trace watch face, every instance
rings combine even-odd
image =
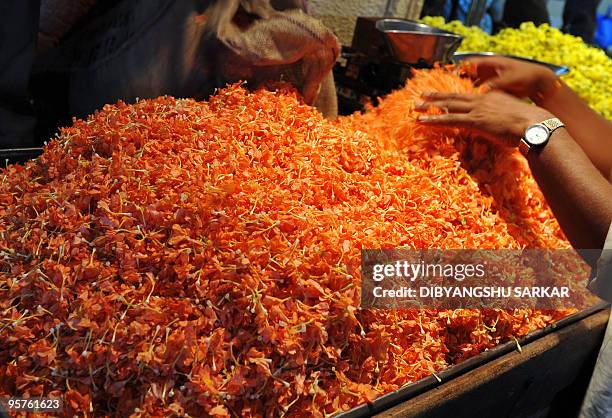
[[[549,132],[547,128],[541,125],[535,125],[528,128],[525,135],[525,139],[529,144],[534,145],[539,145],[543,144],[548,140],[549,136]]]

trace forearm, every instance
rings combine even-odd
[[[612,123],[593,110],[571,89],[564,82],[559,87],[555,89],[543,99],[537,101],[540,106],[546,109],[564,122],[570,135],[582,149],[586,155],[603,175],[607,180],[612,180]],[[551,82],[550,78],[547,82]]]
[[[593,165],[585,153],[564,128],[559,130],[554,133],[546,147],[539,152],[533,152],[528,155],[528,160],[534,176],[567,237],[576,249],[589,249],[602,248],[612,219],[612,186]]]

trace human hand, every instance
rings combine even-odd
[[[530,98],[535,101],[542,98],[555,84],[560,82],[558,78],[553,71],[542,65],[505,57],[483,57],[466,60],[463,64],[472,78],[476,80],[477,84],[485,84],[493,90],[500,90],[508,93],[520,98]]]
[[[484,94],[430,93],[423,94],[423,102],[415,104],[416,110],[425,112],[431,107],[438,107],[447,113],[434,115],[421,115],[417,117],[418,122],[429,125],[465,127],[473,130],[489,140],[506,146],[517,147],[527,128],[532,125],[553,117],[547,110],[524,102],[506,93],[495,91]]]

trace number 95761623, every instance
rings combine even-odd
[[[16,412],[20,411],[25,412],[60,412],[63,407],[63,402],[61,398],[31,397],[32,398],[18,397],[13,397],[9,398],[0,398],[0,403],[7,412]]]

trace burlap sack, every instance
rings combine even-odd
[[[45,39],[51,39],[52,47],[42,51],[36,61],[32,86],[39,114],[43,119],[43,129],[52,130],[58,119],[68,123],[71,116],[83,117],[106,104],[122,99],[129,102],[139,98],[150,98],[165,94],[203,99],[228,82],[246,80],[251,87],[270,80],[286,80],[295,84],[309,104],[317,104],[323,113],[333,117],[337,110],[331,69],[340,50],[333,34],[318,21],[297,8],[299,0],[276,0],[273,7],[268,0],[124,0],[100,10],[97,4],[67,31],[65,25],[55,24],[64,32],[60,40],[54,33],[45,33]],[[322,83],[327,89],[319,94]]]

